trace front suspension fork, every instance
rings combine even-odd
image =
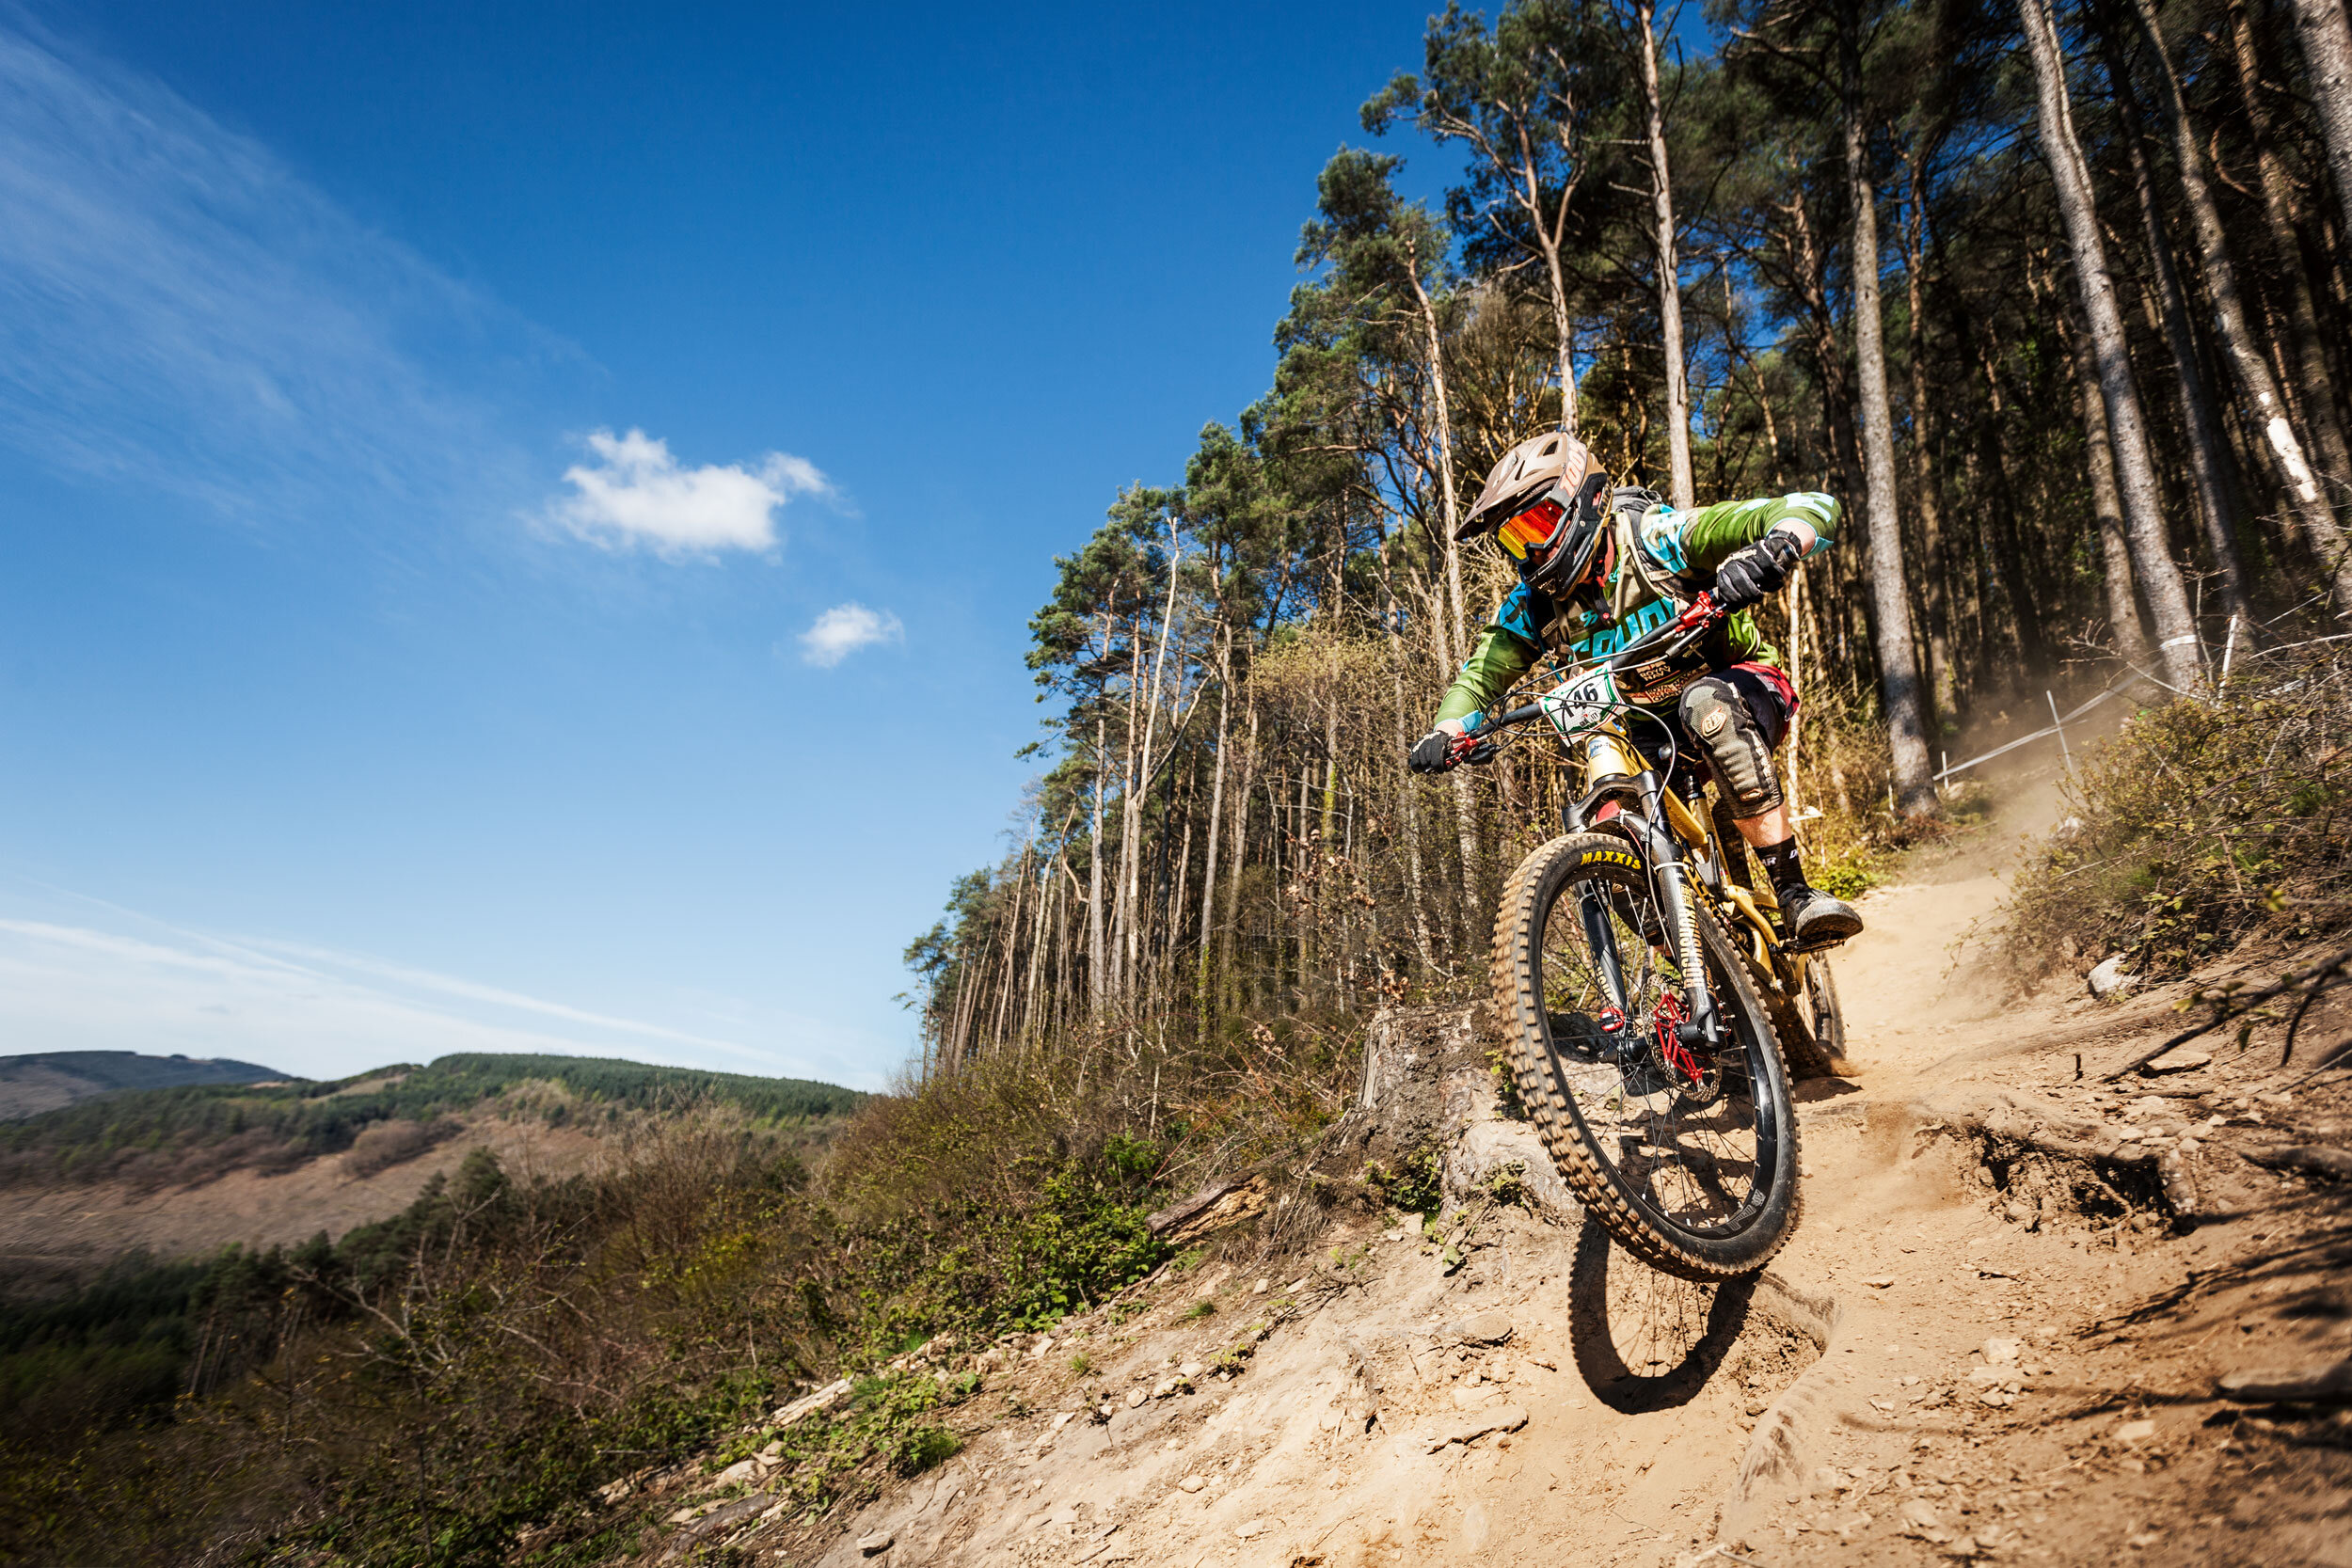
[[[1666,830],[1661,783],[1655,772],[1645,772],[1639,780],[1645,801],[1644,826],[1654,885],[1682,975],[1690,1020],[1677,1030],[1685,1045],[1715,1047],[1723,1040],[1720,1022],[1707,981],[1690,867],[1671,833]]]

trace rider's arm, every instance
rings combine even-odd
[[[1686,513],[1668,514],[1662,520],[1688,569],[1711,573],[1729,555],[1776,531],[1790,535],[1808,556],[1831,547],[1843,512],[1839,501],[1826,493],[1805,492],[1713,505]]]
[[[1460,721],[1489,711],[1497,701],[1531,670],[1541,657],[1541,646],[1530,617],[1527,590],[1522,584],[1508,594],[1498,609],[1494,620],[1482,628],[1472,653],[1449,689],[1435,721],[1441,726],[1451,721],[1464,729],[1475,728]]]

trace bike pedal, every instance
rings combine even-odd
[[[1834,949],[1842,945],[1851,938],[1845,936],[1835,936],[1808,942],[1784,942],[1777,945],[1775,951],[1786,956],[1804,956]]]

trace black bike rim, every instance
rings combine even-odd
[[[1650,1225],[1661,1232],[1700,1243],[1731,1243],[1748,1231],[1771,1206],[1776,1189],[1783,1132],[1777,1107],[1763,1087],[1771,1082],[1764,1039],[1756,1028],[1740,1026],[1732,1014],[1719,1007],[1718,1015],[1739,1044],[1755,1145],[1749,1188],[1730,1215],[1710,1224],[1668,1214],[1608,1154],[1608,1141],[1586,1117],[1582,1098],[1565,1068],[1570,1059],[1554,1032],[1554,1011],[1547,1001],[1542,1009],[1546,1053],[1562,1097],[1581,1135],[1613,1186]],[[1551,894],[1536,924],[1537,940],[1530,956],[1536,996],[1546,997],[1546,962],[1552,915],[1578,896],[1578,890],[1589,882],[1607,890],[1620,886],[1607,879],[1588,877],[1564,880]],[[1707,956],[1712,992],[1721,993],[1720,959],[1710,952]],[[1713,1097],[1718,1103],[1737,1098],[1727,1086]],[[1587,951],[1586,962],[1597,967],[1602,959]],[[1586,1067],[1605,1066],[1593,1052]]]

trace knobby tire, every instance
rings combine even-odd
[[[1565,1180],[1622,1247],[1656,1270],[1701,1282],[1746,1275],[1763,1268],[1793,1233],[1801,1212],[1799,1132],[1789,1092],[1788,1065],[1769,1010],[1752,983],[1742,956],[1705,909],[1694,909],[1716,1007],[1734,1037],[1748,1032],[1742,1050],[1756,1096],[1768,1101],[1776,1129],[1762,1210],[1741,1229],[1727,1235],[1703,1235],[1653,1215],[1603,1156],[1557,1065],[1542,981],[1542,946],[1549,910],[1577,881],[1590,879],[1648,896],[1645,857],[1629,853],[1629,840],[1612,832],[1557,837],[1530,853],[1507,881],[1497,914],[1490,975],[1520,1097]]]

